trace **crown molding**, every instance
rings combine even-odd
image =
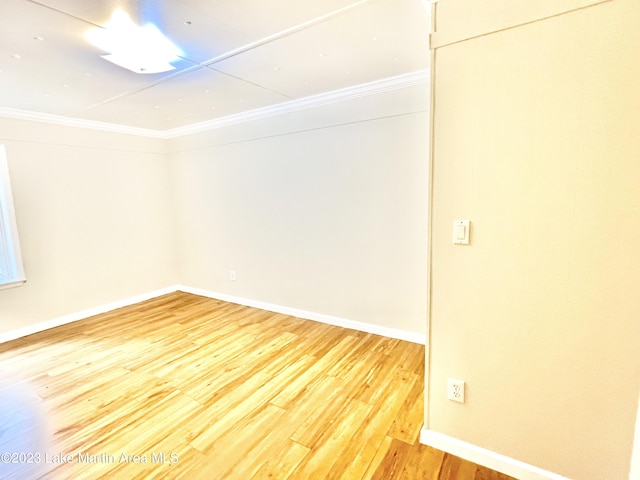
[[[0,107],[0,118],[8,118],[49,123],[58,125],[89,129],[163,139],[169,139],[233,125],[250,121],[257,120],[362,97],[370,95],[383,93],[414,86],[429,84],[429,70],[426,69],[393,77],[289,101],[274,105],[168,130],[155,130],[110,123],[81,119],[58,115]]]
[[[289,101],[270,106],[244,112],[169,130],[164,131],[165,138],[169,139],[229,126],[250,121],[257,120],[330,104],[354,99],[370,95],[383,93],[412,86],[425,85],[429,83],[429,69],[414,72],[354,86]]]
[[[8,118],[40,122],[66,126],[118,133],[128,134],[147,137],[158,138],[164,138],[163,132],[155,130],[110,123],[89,120],[25,110],[15,109],[4,107],[0,107],[0,118]]]

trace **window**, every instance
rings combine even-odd
[[[26,281],[23,269],[12,197],[5,147],[0,144],[0,289],[20,285]]]

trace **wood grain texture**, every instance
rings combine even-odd
[[[178,292],[0,345],[1,382],[0,387],[0,451],[33,456],[17,458],[18,463],[0,463],[0,479],[222,479],[227,480],[290,479],[354,479],[505,480],[509,478],[418,443],[422,419],[424,346]]]

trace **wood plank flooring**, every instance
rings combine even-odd
[[[273,479],[293,480],[351,479],[506,480],[510,478],[419,444],[418,437],[422,423],[424,352],[423,346],[178,292],[0,345],[0,451],[16,454],[0,456],[0,479],[222,479],[226,480]]]

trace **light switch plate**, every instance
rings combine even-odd
[[[453,244],[462,245],[468,245],[470,236],[470,220],[454,220],[453,225],[453,236],[452,238]]]

